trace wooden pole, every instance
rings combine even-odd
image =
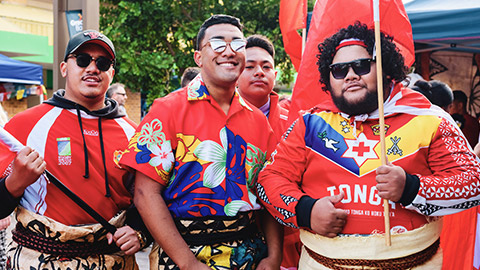
[[[381,164],[386,166],[387,162],[386,157],[385,133],[384,110],[383,79],[382,60],[381,49],[379,5],[379,0],[373,0],[374,10],[375,34],[376,65],[377,75],[378,108],[379,112],[380,139],[380,148]],[[385,235],[386,245],[391,246],[390,224],[389,213],[389,204],[388,200],[384,199],[383,201],[384,211]]]
[[[302,31],[302,56],[303,58],[304,49],[305,51],[306,39],[306,28],[303,28]]]

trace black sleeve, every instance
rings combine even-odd
[[[146,238],[146,247],[147,247],[153,242],[153,238],[149,232],[140,215],[137,208],[133,204],[127,209],[126,218],[126,224],[136,231],[140,231]]]
[[[301,197],[295,208],[297,217],[297,224],[301,227],[306,227],[311,229],[311,213],[313,206],[317,200],[318,199],[314,199],[307,195]]]
[[[406,173],[406,178],[405,187],[400,200],[398,202],[402,204],[404,206],[406,206],[412,203],[418,193],[420,186],[420,180],[418,176]]]
[[[0,211],[0,219],[2,219],[8,216],[13,212],[20,202],[21,197],[17,198],[14,198],[7,189],[5,183],[6,177],[1,179],[0,180],[0,206],[1,204]]]

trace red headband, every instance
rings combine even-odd
[[[362,40],[354,38],[348,38],[350,39],[345,39],[340,42],[339,44],[335,49],[335,51],[337,51],[341,48],[348,46],[355,45],[361,46],[365,48],[367,48],[366,44]]]

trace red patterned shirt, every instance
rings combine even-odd
[[[260,110],[247,104],[236,92],[227,115],[209,93],[204,83],[199,75],[183,89],[172,93],[155,101],[150,111],[139,126],[121,160],[121,164],[132,168],[143,173],[166,187],[163,196],[173,217],[234,216],[240,211],[247,211],[261,208],[253,189],[258,173],[262,168],[267,156],[275,148],[276,141],[266,118]]]

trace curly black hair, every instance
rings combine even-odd
[[[375,33],[373,29],[369,29],[366,24],[363,24],[358,21],[353,24],[341,29],[334,35],[324,40],[324,42],[318,45],[319,54],[317,54],[318,62],[317,60],[318,69],[320,73],[320,82],[323,84],[322,89],[327,92],[330,88],[330,66],[336,53],[336,48],[343,39],[355,38],[361,40],[366,44],[368,53],[372,56],[375,43]],[[386,86],[390,85],[393,81],[399,82],[406,78],[406,74],[407,68],[404,63],[404,59],[399,50],[393,42],[393,37],[381,33],[382,66],[384,75],[384,85]]]

